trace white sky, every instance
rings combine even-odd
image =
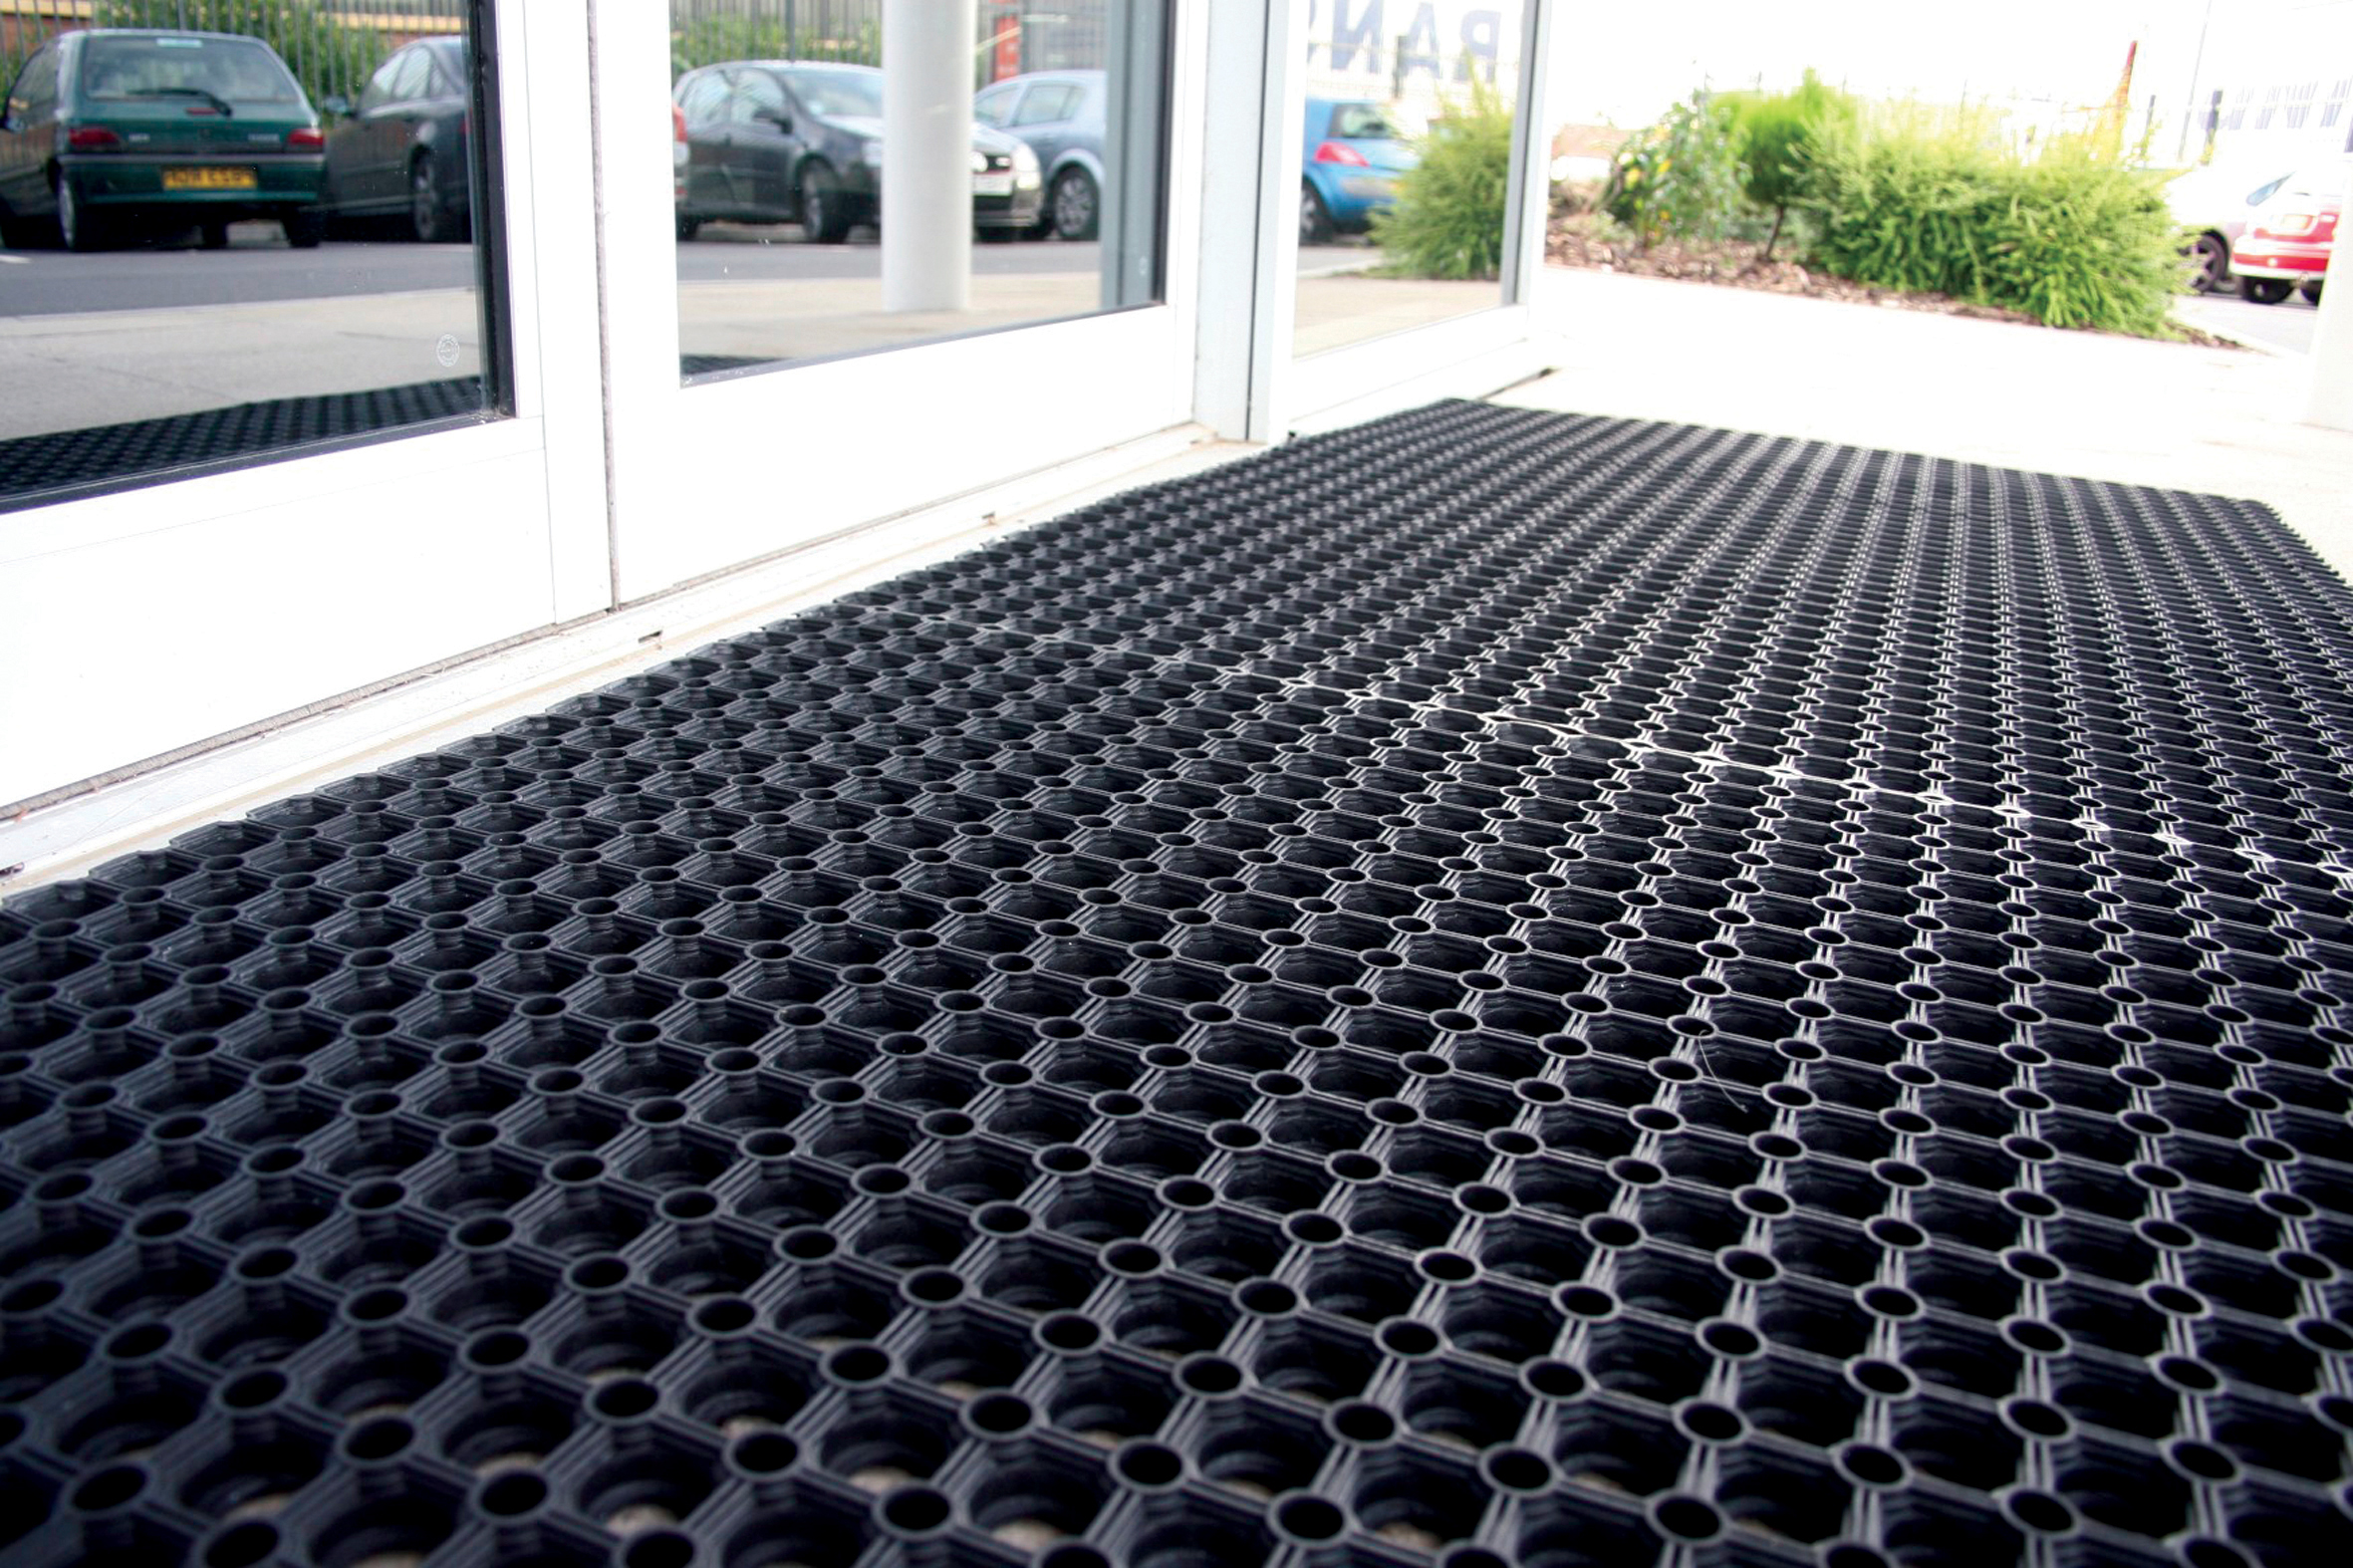
[[[1914,95],[1931,100],[2017,96],[2091,105],[2112,94],[2131,42],[2143,44],[2135,84],[2135,129],[2151,93],[2158,94],[2161,122],[2186,102],[2208,0],[1701,0],[1641,6],[1580,1],[1563,6],[1559,22],[1567,91],[1562,107],[1571,118],[1642,126],[1704,80],[1718,87],[1748,87],[1760,74],[1768,87],[1791,84],[1808,68],[1867,97]],[[2286,61],[2308,60],[2317,38],[2343,32],[2353,0],[2214,0],[2205,63],[2210,74],[2220,61],[2259,68],[2249,55],[2282,54]],[[2316,63],[2325,75],[2353,74],[2353,58]]]

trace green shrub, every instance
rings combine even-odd
[[[1371,234],[1386,254],[1384,270],[1394,275],[1441,279],[1492,279],[1500,274],[1514,116],[1497,94],[1474,79],[1468,110],[1438,122],[1420,142],[1421,161],[1400,178],[1395,205],[1372,216]]]
[[[2156,177],[2066,147],[2029,163],[1962,128],[1944,130],[1899,126],[1836,129],[1811,144],[1805,204],[1817,220],[1814,259],[1832,273],[1871,285],[1930,292],[2020,310],[2049,325],[2162,336],[2179,268],[2175,232]]]
[[[1857,106],[1849,96],[1825,85],[1808,69],[1799,88],[1786,94],[1727,94],[1720,99],[1731,111],[1735,147],[1748,170],[1743,193],[1751,203],[1774,214],[1772,224],[1762,256],[1769,261],[1792,206],[1803,200],[1812,166],[1809,148],[1823,134],[1836,128],[1851,128],[1857,122]]]
[[[1696,93],[1692,99],[1671,109],[1658,125],[1636,134],[1619,150],[1603,198],[1604,209],[1634,231],[1643,247],[1670,236],[1698,240],[1724,239],[1737,213],[1748,172],[1738,152],[1731,108]]]

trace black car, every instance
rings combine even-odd
[[[436,242],[466,239],[471,227],[471,182],[466,140],[469,124],[469,57],[463,38],[447,37],[417,41],[392,54],[372,77],[355,106],[327,99],[329,113],[348,113],[350,118],[327,133],[323,207],[331,217],[400,217],[418,241]]]
[[[748,61],[716,64],[688,72],[677,82],[673,100],[684,115],[689,148],[685,198],[675,220],[679,239],[691,239],[704,221],[799,222],[810,241],[839,244],[856,225],[877,222],[880,206],[883,71],[871,67],[783,61]],[[972,220],[983,233],[1014,234],[1034,226],[1043,200],[1038,160],[1024,142],[977,124],[972,135]]]

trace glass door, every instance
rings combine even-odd
[[[1171,177],[1191,156],[1170,109],[1189,45],[1167,0],[675,0],[667,7],[601,7],[596,51],[606,185],[605,229],[618,596],[623,601],[1182,421],[1189,415],[1188,339],[1172,304]]]

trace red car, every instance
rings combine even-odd
[[[2241,297],[2258,304],[2277,304],[2299,287],[2308,301],[2318,303],[2341,212],[2346,180],[2345,166],[2340,163],[2302,171],[2288,179],[2251,219],[2230,255],[2229,270],[2238,278]]]

